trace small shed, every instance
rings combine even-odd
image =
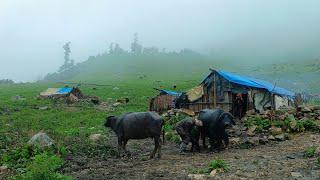
[[[79,88],[75,87],[71,88],[67,87],[62,87],[64,88],[49,88],[46,90],[40,93],[40,98],[65,98],[71,96],[73,96],[79,99],[85,98],[84,97],[84,96],[80,90]]]
[[[149,109],[150,111],[163,112],[173,108],[175,108],[175,100],[182,95],[179,93],[174,91],[161,89],[155,89],[160,92],[159,93],[158,95],[154,97],[150,100]]]
[[[240,113],[239,116],[242,117],[245,112],[249,110],[253,110],[261,112],[267,109],[278,109],[285,106],[291,106],[295,94],[292,92],[283,88],[275,86],[274,84],[261,80],[249,77],[239,75],[221,70],[218,71],[211,69],[211,73],[196,87],[187,92],[189,102],[183,104],[183,108],[186,108],[198,112],[203,109],[208,108],[214,108],[218,107],[234,114]],[[241,99],[242,103],[241,108],[237,103],[238,99]]]

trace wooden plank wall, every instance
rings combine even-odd
[[[229,82],[227,86],[222,88],[224,92],[224,100],[222,101],[218,101],[220,100],[216,97],[214,97],[214,87],[218,87],[217,86],[211,85],[210,89],[209,87],[209,90],[207,86],[204,86],[204,96],[195,102],[189,103],[186,108],[187,108],[194,111],[194,112],[198,112],[202,110],[203,109],[207,109],[205,108],[211,109],[215,108],[214,103],[215,100],[216,102],[216,107],[218,107],[223,109],[226,111],[230,112],[232,109],[232,96],[231,92],[227,91],[231,88],[231,86]],[[215,77],[216,83],[221,78],[223,78],[216,74],[216,79]],[[219,89],[216,88],[216,94],[219,94]]]
[[[159,95],[155,97],[150,101],[150,107],[149,109],[150,111],[163,112],[173,108],[173,102],[175,98],[176,97],[169,95]]]

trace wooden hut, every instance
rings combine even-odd
[[[247,111],[253,109],[260,112],[266,109],[277,109],[284,106],[290,106],[290,100],[294,97],[294,93],[283,88],[277,87],[271,83],[265,81],[243,76],[238,75],[228,72],[222,70],[218,71],[211,69],[211,73],[196,87],[187,92],[189,102],[183,104],[183,108],[186,108],[198,112],[203,109],[209,108],[209,109],[218,107],[234,114],[238,113],[235,111],[241,111],[243,115]],[[242,98],[242,106],[238,108],[237,99]]]
[[[182,94],[174,91],[159,89],[155,89],[159,91],[159,94],[151,99],[149,106],[149,110],[152,111],[161,112],[159,113],[166,111],[170,109],[175,108],[175,100]]]

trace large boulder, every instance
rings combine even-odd
[[[54,143],[54,142],[47,134],[43,132],[40,132],[36,134],[27,142],[30,144],[35,145],[39,145],[41,147],[49,147],[53,145]]]
[[[255,134],[255,131],[257,127],[258,126],[254,125],[250,127],[247,131],[247,135],[252,136],[256,135]]]
[[[269,127],[269,132],[274,136],[278,135],[282,133],[282,129],[274,126],[273,125],[270,129]]]
[[[301,112],[305,113],[309,113],[312,112],[311,108],[310,108],[306,106],[302,106],[301,108]]]
[[[91,134],[89,137],[90,141],[95,143],[101,141],[105,136],[101,134]]]
[[[0,175],[3,174],[5,174],[9,171],[7,166],[0,166]]]
[[[280,135],[276,135],[275,138],[277,141],[284,141],[288,138],[284,135],[286,134],[278,134]]]

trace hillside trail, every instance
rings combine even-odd
[[[206,168],[212,159],[224,159],[230,168],[230,172],[225,172],[217,173],[214,179],[308,179],[320,179],[320,167],[317,167],[315,158],[304,158],[304,152],[308,147],[315,146],[320,149],[320,134],[307,132],[295,135],[290,140],[263,145],[248,149],[238,149],[230,148],[218,153],[188,153],[185,155],[180,155],[178,145],[167,141],[162,147],[162,158],[149,160],[148,157],[153,148],[153,140],[149,139],[143,140],[131,140],[128,144],[128,149],[131,153],[131,157],[115,158],[102,159],[96,158],[91,158],[83,159],[79,162],[82,157],[75,158],[67,163],[69,167],[65,173],[72,176],[75,179],[188,179],[188,174],[197,169]],[[116,140],[115,135],[111,135],[111,142],[116,145]]]

